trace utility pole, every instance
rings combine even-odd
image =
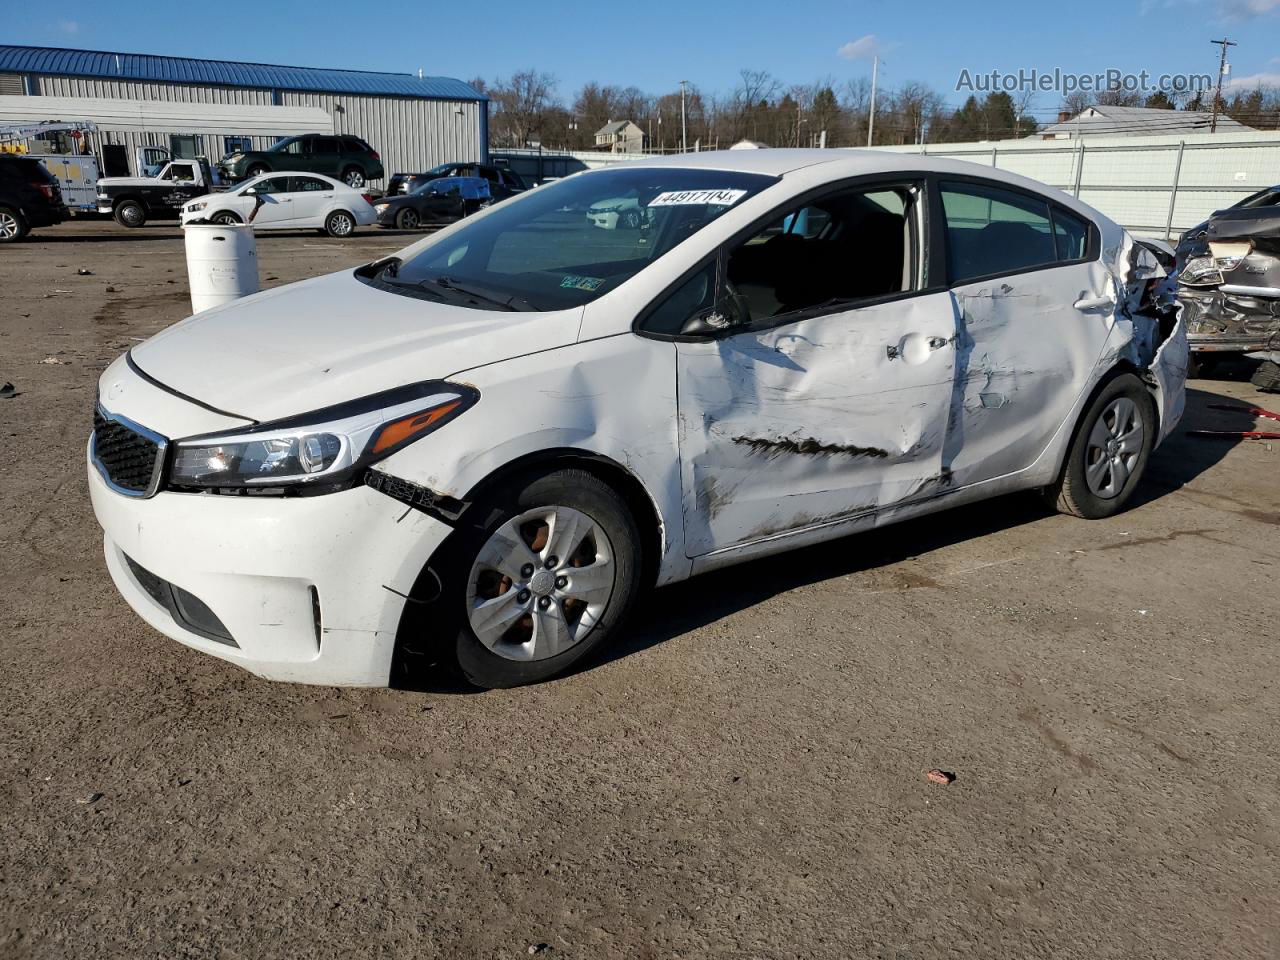
[[[878,54],[873,57],[873,71],[870,100],[868,128],[867,146],[871,148],[874,126],[876,93],[876,89],[878,69]]]
[[[1220,45],[1221,49],[1220,63],[1213,104],[1211,124],[1211,133],[1216,133],[1216,126],[1221,98],[1223,78],[1229,68],[1227,62],[1228,47],[1238,45],[1225,37],[1221,40],[1212,40],[1211,43]]]
[[[687,152],[686,108],[686,92],[687,80],[680,80],[681,98],[681,153]]]

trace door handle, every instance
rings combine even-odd
[[[928,338],[928,345],[931,350],[937,350],[946,346],[949,342],[946,338],[938,336]]]
[[[1073,305],[1075,309],[1085,311],[1099,309],[1108,309],[1115,306],[1115,300],[1109,296],[1100,296],[1102,297],[1084,298],[1076,301]]]

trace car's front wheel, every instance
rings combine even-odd
[[[351,235],[356,226],[354,217],[346,211],[339,210],[329,214],[325,221],[324,230],[330,237],[345,237]]]
[[[405,207],[398,212],[395,219],[395,224],[397,228],[405,230],[410,230],[418,228],[420,221],[417,212],[411,208]]]
[[[269,172],[269,168],[264,164],[256,164],[246,169],[245,179],[252,179],[268,172]]]
[[[239,216],[233,212],[227,211],[223,211],[214,215],[211,219],[214,224],[223,225],[235,225],[243,222]]]
[[[639,531],[623,497],[594,474],[578,469],[562,469],[525,480],[506,493],[472,505],[473,525],[459,530],[434,567],[441,579],[441,592],[426,623],[447,625],[458,667],[470,682],[482,688],[505,688],[542,681],[561,673],[615,636],[638,592],[642,567]]]
[[[1124,373],[1113,378],[1097,393],[1078,425],[1074,439],[1058,481],[1045,492],[1058,511],[1089,519],[1098,519],[1114,515],[1122,509],[1140,482],[1159,429],[1154,402],[1145,385],[1134,374]]]
[[[27,234],[27,226],[20,213],[8,207],[0,206],[0,243],[16,242]]]

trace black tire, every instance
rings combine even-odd
[[[29,232],[29,226],[19,211],[7,206],[0,206],[0,243],[11,243],[21,241]]]
[[[1251,378],[1251,383],[1263,392],[1280,393],[1280,365],[1273,361],[1269,360],[1262,362],[1254,372]]]
[[[420,225],[420,219],[416,211],[409,207],[404,207],[396,214],[395,221],[395,225],[398,229],[407,230],[417,229]]]
[[[211,222],[215,224],[228,225],[240,224],[244,222],[239,215],[231,211],[222,211],[213,215]]]
[[[349,236],[355,231],[356,221],[352,214],[344,210],[339,210],[331,213],[326,217],[324,231],[328,236],[340,238]]]
[[[266,164],[258,163],[251,166],[246,172],[245,179],[251,179],[266,173],[270,172],[270,168]]]
[[[642,567],[640,532],[622,496],[595,475],[572,467],[525,477],[484,501],[474,503],[465,515],[472,524],[460,527],[430,566],[439,578],[440,590],[436,601],[423,608],[422,628],[439,630],[445,657],[452,660],[471,684],[485,689],[506,688],[545,681],[562,673],[610,641],[620,631],[639,591]],[[515,660],[496,653],[483,644],[472,629],[467,614],[468,582],[480,551],[499,528],[524,512],[552,506],[570,508],[584,514],[603,530],[612,552],[613,576],[612,591],[595,625],[569,648],[544,660]],[[568,615],[567,601],[556,601]]]
[[[126,200],[116,205],[113,212],[114,219],[121,225],[131,229],[143,226],[147,220],[145,207],[138,200]]]
[[[1106,383],[1096,394],[1079,421],[1058,481],[1045,490],[1046,498],[1058,512],[1087,519],[1100,519],[1114,515],[1122,510],[1141,480],[1159,429],[1155,404],[1145,385],[1133,374],[1121,373]],[[1093,455],[1102,452],[1089,441],[1098,421],[1111,412],[1113,403],[1123,398],[1131,400],[1143,430],[1140,447],[1123,483],[1115,495],[1103,496],[1091,489],[1086,473],[1087,463],[1098,459]]]
[[[363,187],[367,184],[367,180],[363,171],[358,167],[352,166],[343,170],[342,174],[340,178],[342,182],[353,189],[359,189]]]

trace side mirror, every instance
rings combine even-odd
[[[699,311],[691,316],[681,328],[681,335],[709,337],[721,336],[749,321],[749,312],[739,296],[724,295],[712,306]]]

